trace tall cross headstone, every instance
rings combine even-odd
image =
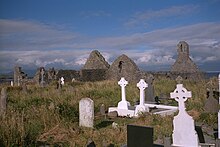
[[[146,87],[147,89],[148,85],[144,80],[145,79],[140,79],[139,83],[137,83],[137,86],[140,90],[140,101],[139,105],[136,106],[135,113],[137,115],[141,112],[142,112],[148,111],[149,113],[149,109],[145,108],[145,104],[144,106],[145,102],[145,95],[144,91]]]
[[[85,127],[89,127],[93,128],[94,120],[94,104],[93,100],[92,100],[89,98],[84,98],[80,100],[79,105],[79,126]]]
[[[40,83],[43,88],[44,85],[44,76],[45,72],[43,68],[42,68],[40,72],[41,76],[41,82]]]
[[[178,103],[179,107],[179,111],[178,115],[174,117],[173,124],[174,128],[172,136],[173,138],[173,146],[193,147],[198,147],[198,137],[196,132],[195,129],[194,121],[191,116],[188,115],[185,109],[185,101],[192,96],[191,91],[187,91],[183,86],[183,84],[177,84],[177,88],[173,91],[175,92],[170,93],[170,97],[175,99]]]
[[[18,76],[17,79],[17,85],[20,86],[20,76]]]
[[[118,103],[118,107],[116,108],[120,109],[124,109],[128,110],[128,106],[130,106],[130,104],[127,100],[126,102],[126,97],[125,88],[128,83],[128,80],[127,82],[123,76],[118,83],[121,87],[121,94],[122,100]]]

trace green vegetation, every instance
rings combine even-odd
[[[117,146],[119,146],[126,143],[126,124],[133,124],[149,126],[154,127],[154,140],[161,139],[165,136],[171,136],[172,132],[172,124],[173,116],[162,117],[158,115],[146,114],[138,118],[133,119],[127,118],[119,118],[109,119],[99,115],[99,108],[102,103],[104,103],[106,107],[112,106],[116,106],[121,96],[120,86],[118,86],[116,81],[104,81],[100,82],[81,82],[67,83],[62,90],[57,90],[55,84],[52,84],[45,88],[41,88],[33,85],[28,85],[28,92],[24,93],[20,87],[9,87],[7,91],[8,93],[8,102],[6,115],[4,117],[0,117],[0,146],[38,146],[42,144],[47,144],[55,146],[84,146],[86,143],[88,138],[92,138],[97,145],[100,147],[103,141],[109,144],[111,143]],[[192,91],[193,97],[186,104],[187,110],[191,116],[193,116],[196,121],[202,122],[212,126],[216,125],[217,121],[217,115],[204,113],[203,106],[205,101],[206,93],[205,81],[197,82],[187,80],[183,82],[186,89]],[[95,108],[95,124],[94,129],[78,127],[78,118],[79,114],[78,109],[78,104],[81,98],[85,98],[86,96],[94,100]],[[155,82],[155,94],[159,96],[162,93],[168,96],[175,88],[175,81],[164,79],[157,79]],[[127,100],[131,102],[132,106],[139,98],[139,91],[135,83],[129,83],[126,89],[126,94]],[[119,126],[116,130],[110,126],[112,122],[117,122]],[[170,100],[167,102],[171,105],[178,105],[175,101]]]

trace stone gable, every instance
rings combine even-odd
[[[91,52],[88,59],[87,60],[83,68],[82,69],[82,70],[87,69],[107,69],[111,66],[107,63],[109,62],[106,62],[104,57],[101,55],[99,51],[95,50]]]
[[[127,56],[123,54],[124,55],[119,56],[112,64],[107,72],[107,79],[112,80],[118,80],[122,77],[129,81],[137,81],[140,75],[140,71],[138,67],[133,60],[132,60]]]

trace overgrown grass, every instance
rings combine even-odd
[[[55,83],[45,88],[41,88],[33,85],[28,85],[28,90],[26,94],[20,87],[8,87],[8,102],[6,115],[4,117],[0,117],[0,146],[37,146],[41,144],[50,144],[56,146],[84,146],[89,138],[92,138],[97,145],[100,146],[105,142],[108,144],[113,144],[116,146],[120,146],[126,142],[126,124],[134,124],[154,127],[154,139],[161,139],[165,136],[171,136],[172,132],[172,124],[173,116],[162,117],[158,115],[146,114],[136,119],[124,118],[106,119],[98,115],[99,109],[102,102],[107,107],[117,105],[121,98],[121,90],[116,81],[103,81],[99,82],[82,82],[66,83],[62,90],[57,90]],[[206,87],[204,81],[196,82],[185,80],[184,85],[187,90],[192,91],[193,96],[186,104],[187,109],[196,121],[204,122],[212,126],[217,123],[216,114],[210,114],[204,113],[203,107],[206,99]],[[93,99],[95,106],[95,125],[94,129],[84,128],[79,127],[79,117],[78,106],[80,99],[86,97]],[[159,96],[163,94],[169,97],[169,93],[174,91],[176,85],[175,81],[166,79],[155,79],[154,84],[155,94]],[[129,83],[126,87],[126,98],[133,105],[139,98],[139,90],[136,86],[136,83]],[[119,127],[115,129],[110,126],[113,121],[118,123]],[[170,104],[177,105],[177,102],[169,100]],[[1,85],[2,87],[6,85]]]

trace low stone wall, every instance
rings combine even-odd
[[[84,69],[80,71],[81,79],[81,81],[101,81],[106,79],[106,75],[107,69]]]

